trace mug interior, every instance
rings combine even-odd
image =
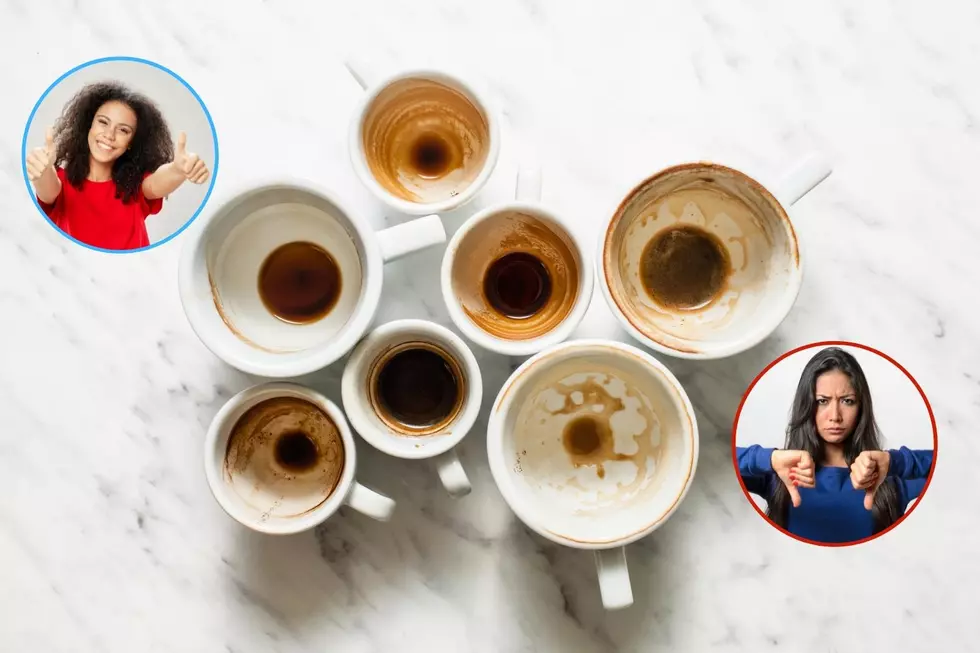
[[[320,394],[298,385],[285,383],[272,383],[245,390],[231,399],[213,420],[207,439],[206,470],[212,493],[225,511],[240,523],[259,531],[271,533],[289,533],[302,531],[319,523],[337,509],[344,499],[353,479],[356,460],[351,435],[341,412],[335,405]],[[338,454],[343,463],[339,477],[331,476],[324,460],[312,468],[297,472],[281,466],[273,452],[275,444],[269,434],[282,419],[282,415],[263,415],[253,423],[248,440],[231,441],[235,426],[254,408],[264,402],[283,398],[310,402],[321,412],[314,417],[315,427],[333,436],[333,444],[339,436],[340,447],[331,447],[334,465]]]
[[[344,408],[355,430],[376,448],[402,458],[424,458],[437,455],[450,449],[466,435],[476,420],[482,399],[482,381],[478,365],[472,353],[458,336],[438,325],[416,320],[402,320],[386,324],[369,334],[355,349],[344,372],[343,391]],[[383,415],[376,396],[376,380],[382,364],[390,354],[406,346],[412,345],[437,349],[447,357],[459,378],[459,405],[450,418],[433,428],[409,429],[401,428]]]
[[[445,256],[450,257],[448,290],[446,300],[456,321],[469,331],[476,330],[484,335],[484,341],[511,342],[524,342],[542,338],[560,327],[580,305],[580,301],[591,289],[585,277],[592,273],[583,259],[583,253],[570,233],[551,214],[530,205],[512,205],[476,217],[451,244]],[[550,287],[550,297],[536,312],[526,317],[511,317],[496,309],[488,296],[485,281],[492,265],[503,257],[517,254],[530,254],[546,269]]]
[[[354,225],[342,210],[322,195],[298,187],[274,186],[255,190],[224,206],[207,227],[205,255],[207,274],[213,308],[209,313],[210,321],[222,323],[224,332],[234,335],[232,347],[247,357],[259,352],[280,356],[300,356],[308,350],[327,345],[343,330],[364,300],[365,288],[362,261],[367,260],[368,253]],[[332,308],[322,318],[306,323],[287,322],[271,313],[259,295],[259,271],[271,253],[281,246],[292,242],[307,242],[319,246],[332,257],[340,271],[340,294]]]
[[[507,501],[522,520],[544,536],[574,546],[599,548],[633,540],[649,532],[669,516],[682,499],[693,476],[697,455],[697,430],[692,409],[676,380],[646,355],[631,347],[579,340],[532,358],[506,382],[492,411],[487,445],[494,477]],[[583,455],[575,440],[583,423],[604,425],[594,455]]]
[[[603,239],[601,274],[613,303],[628,323],[642,335],[669,351],[698,355],[722,354],[737,342],[759,340],[780,322],[796,299],[801,275],[800,251],[793,227],[784,209],[768,190],[741,172],[717,164],[699,163],[674,166],[641,183],[620,205]],[[730,264],[727,280],[713,300],[700,308],[690,309],[668,306],[654,299],[642,282],[641,264],[646,246],[667,230],[690,225],[708,231],[723,248]]]
[[[477,181],[490,161],[491,141],[491,119],[480,100],[465,86],[446,74],[420,74],[396,79],[380,90],[368,103],[360,123],[360,137],[362,153],[371,175],[384,190],[397,198],[411,203],[428,204],[450,201],[462,194]]]

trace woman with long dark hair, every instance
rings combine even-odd
[[[26,167],[39,204],[52,221],[66,234],[93,246],[115,250],[134,249],[150,245],[144,219],[161,211],[163,199],[187,181],[202,185],[211,174],[201,157],[186,151],[186,135],[181,131],[175,148],[166,122],[157,106],[149,99],[119,83],[101,82],[86,86],[72,98],[53,127],[47,130],[44,147],[34,148],[26,157]]]
[[[932,464],[933,450],[882,449],[882,440],[874,415],[871,393],[863,369],[852,355],[836,346],[820,350],[805,366],[796,390],[783,450],[754,445],[736,450],[740,474],[747,490],[767,500],[767,516],[777,525],[795,535],[820,542],[841,543],[864,539],[889,527],[903,515],[907,506],[923,489]]]

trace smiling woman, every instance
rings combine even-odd
[[[33,149],[27,155],[25,164],[39,204],[50,219],[66,234],[95,247],[114,250],[139,249],[150,245],[144,219],[160,212],[164,198],[176,190],[186,181],[203,185],[211,173],[199,156],[186,152],[186,135],[181,131],[175,150],[166,122],[157,106],[146,97],[117,82],[100,82],[86,86],[72,98],[53,127],[47,129],[44,146]]]
[[[782,448],[740,442],[756,422],[749,414],[765,404],[771,406],[763,383],[758,386],[759,396],[754,397],[756,385],[771,369],[771,365],[751,386],[744,401],[745,419],[736,418],[735,434],[740,446],[735,446],[735,462],[743,488],[766,502],[766,517],[785,532],[811,542],[839,544],[860,542],[889,529],[902,518],[908,506],[924,491],[932,466],[934,449],[884,448],[867,375],[855,356],[839,347],[827,347],[812,355],[800,374],[793,399]],[[912,440],[922,441],[931,434],[907,435],[906,443]],[[910,418],[901,425],[909,430],[917,421]],[[897,397],[891,396],[890,408]]]

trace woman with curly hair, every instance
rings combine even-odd
[[[66,234],[92,246],[115,250],[136,249],[150,245],[144,219],[161,211],[163,199],[187,181],[203,184],[211,174],[203,160],[186,150],[186,135],[181,131],[175,149],[167,124],[158,108],[151,100],[119,83],[101,82],[86,86],[67,104],[53,128],[47,129],[44,147],[34,149],[26,156],[26,169],[40,205],[51,220]]]
[[[804,368],[796,390],[783,449],[768,448],[757,445],[736,449],[739,472],[746,489],[766,500],[768,517],[778,526],[797,536],[820,542],[843,543],[864,539],[889,527],[903,515],[909,503],[919,496],[926,482],[933,460],[933,450],[882,449],[881,436],[875,419],[870,389],[864,371],[853,355],[837,347],[829,347],[815,354]]]

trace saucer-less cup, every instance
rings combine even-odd
[[[345,368],[342,379],[342,397],[345,410],[355,430],[370,444],[389,455],[406,459],[433,459],[441,482],[451,495],[459,497],[470,493],[471,485],[454,449],[469,432],[476,420],[482,401],[482,378],[478,364],[472,352],[462,339],[441,325],[424,320],[404,319],[387,323],[370,332],[354,349]],[[375,396],[374,388],[378,373],[388,354],[406,346],[435,347],[450,360],[455,374],[459,374],[461,401],[448,419],[434,428],[408,429],[385,418]]]
[[[237,192],[206,215],[203,227],[195,232],[183,250],[179,268],[180,295],[187,318],[199,338],[215,355],[244,372],[278,378],[301,375],[323,368],[347,353],[367,330],[378,308],[382,287],[384,263],[446,240],[439,216],[431,215],[376,232],[335,195],[309,182],[292,180],[261,183]],[[340,295],[332,309],[320,319],[302,325],[279,319],[266,308],[258,291],[258,274],[268,255],[284,244],[299,241],[314,243],[328,252],[337,263],[341,279]]]
[[[678,380],[652,356],[632,346],[606,340],[576,340],[557,345],[526,360],[502,386],[490,414],[487,439],[489,463],[494,480],[508,504],[528,527],[558,544],[594,551],[602,600],[607,610],[625,607],[633,602],[624,546],[653,532],[675,512],[692,482],[698,458],[698,429],[692,407]]]
[[[666,168],[639,184],[624,198],[600,236],[596,266],[600,287],[610,309],[627,331],[642,344],[665,354],[692,359],[710,359],[731,356],[752,347],[771,334],[787,315],[798,296],[802,281],[803,259],[799,240],[787,210],[831,173],[828,164],[813,154],[790,172],[772,191],[740,171],[713,163],[689,163]],[[641,283],[640,262],[645,246],[665,230],[678,225],[692,225],[711,232],[725,248],[732,267],[724,292],[704,308],[689,310],[667,307],[654,300]],[[709,193],[735,199],[740,210],[728,211],[694,203],[664,199],[686,192]]]
[[[470,201],[487,182],[497,162],[500,144],[498,117],[478,85],[448,71],[429,69],[407,70],[374,81],[348,61],[348,68],[365,91],[353,115],[349,133],[349,148],[352,165],[361,181],[379,199],[393,209],[411,215],[440,213],[457,208]]]
[[[516,201],[488,207],[472,216],[455,232],[444,253],[440,276],[442,294],[451,319],[464,336],[485,349],[510,356],[527,356],[567,339],[582,320],[589,306],[593,290],[593,273],[589,252],[571,230],[565,218],[541,204],[541,170],[535,167],[525,167],[519,172],[516,189]],[[496,311],[487,296],[484,281],[492,265],[502,257],[517,253],[530,253],[548,269],[551,296],[533,315],[513,318]]]
[[[215,416],[206,435],[204,455],[206,477],[214,497],[227,514],[245,526],[259,532],[271,534],[292,534],[313,528],[327,519],[344,504],[372,518],[383,521],[390,519],[395,506],[394,501],[359,484],[355,479],[357,458],[354,439],[341,410],[323,395],[306,387],[290,383],[274,382],[248,388],[231,398]],[[268,477],[277,479],[275,485],[264,485],[242,477],[226,464],[226,454],[233,427],[249,409],[264,401],[282,396],[308,401],[322,410],[336,427],[342,439],[344,460],[339,481],[327,497],[318,496],[315,488],[276,470],[269,472]]]

